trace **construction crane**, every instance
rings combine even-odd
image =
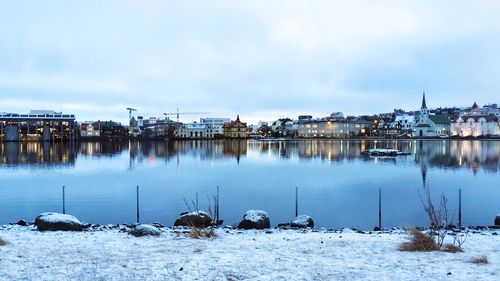
[[[126,108],[129,112],[129,123],[132,117],[132,113],[133,111],[137,111],[137,109],[132,108],[128,107],[130,108]]]
[[[176,116],[176,119],[178,123],[179,121],[179,115],[194,115],[207,114],[211,114],[214,112],[179,112],[179,110],[177,107],[177,112],[175,113],[163,113],[166,117],[171,116]]]

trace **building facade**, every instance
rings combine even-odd
[[[64,114],[60,112],[56,112],[51,110],[32,110],[29,114],[6,113],[0,113],[0,141],[72,141],[77,139],[78,135],[78,127],[73,114]]]
[[[451,136],[468,137],[495,136],[500,136],[500,119],[497,114],[496,105],[492,108],[484,107],[480,109],[475,102],[472,107],[464,112],[456,119],[451,124]]]
[[[200,122],[201,124],[205,124],[211,127],[214,137],[222,137],[224,134],[224,124],[231,122],[230,118],[200,118]]]
[[[235,139],[240,139],[247,138],[248,136],[247,124],[243,122],[240,121],[239,115],[238,115],[236,120],[224,124],[223,128],[224,134],[224,138]]]
[[[187,139],[213,139],[215,134],[213,129],[210,125],[194,122],[192,123],[184,124],[180,125],[180,126],[177,131],[177,136],[178,138]]]
[[[298,136],[304,138],[345,138],[363,136],[369,131],[371,126],[371,122],[361,121],[363,120],[355,121],[339,121],[316,120],[312,121],[304,122],[298,124]]]

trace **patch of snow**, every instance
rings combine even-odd
[[[67,214],[55,213],[49,212],[40,213],[37,217],[44,221],[46,221],[52,223],[62,222],[65,223],[70,223],[81,224],[81,222],[75,217],[71,215]]]
[[[197,216],[202,215],[202,216],[204,215],[209,217],[208,213],[207,213],[203,211],[193,211],[191,212],[185,213],[181,215],[181,217],[186,216]]]
[[[165,229],[161,237],[138,239],[118,230],[75,232],[37,232],[34,227],[13,226],[0,227],[0,237],[10,242],[0,248],[0,280],[193,280],[377,280],[500,280],[500,235],[493,235],[497,230],[469,234],[462,253],[426,252],[399,252],[398,245],[409,238],[407,232],[360,234],[349,231],[337,232],[321,230],[296,231],[275,229],[271,232],[254,230],[250,231],[215,229],[218,237],[213,239],[193,239],[173,229]],[[486,255],[490,263],[486,265],[473,264],[469,260]]]
[[[265,211],[261,210],[248,210],[244,215],[243,219],[253,222],[258,222],[267,217],[268,217],[268,215]]]

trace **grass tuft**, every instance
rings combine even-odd
[[[486,256],[482,256],[482,257],[470,259],[472,260],[469,262],[476,264],[480,264],[484,265],[489,263],[488,258]]]
[[[415,229],[410,229],[411,238],[410,241],[400,244],[399,249],[401,251],[410,251],[412,252],[416,251],[423,252],[434,251],[439,250],[439,247],[432,236],[426,234],[419,230]]]
[[[454,253],[463,252],[463,250],[459,247],[452,244],[445,244],[441,249],[441,251],[450,253]]]
[[[0,246],[5,246],[7,243],[5,240],[0,237]]]
[[[190,232],[188,236],[194,239],[209,238],[217,237],[217,235],[212,227],[207,228],[203,229],[197,228],[198,227],[193,227]]]

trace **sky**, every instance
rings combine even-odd
[[[337,111],[350,115],[390,112],[395,108],[415,111],[420,107],[422,92],[425,88],[428,107],[453,106],[470,106],[475,100],[480,104],[497,103],[500,90],[500,1],[314,1],[257,1],[157,1],[153,0],[141,1],[14,1],[0,0],[0,112],[25,113],[32,109],[48,109],[76,114],[77,120],[115,120],[127,123],[127,107],[138,108],[137,114],[145,116],[160,116],[165,112],[212,112],[204,115],[181,115],[181,121],[189,121],[204,117],[235,117],[239,114],[242,120],[250,123],[305,114],[321,117]]]

